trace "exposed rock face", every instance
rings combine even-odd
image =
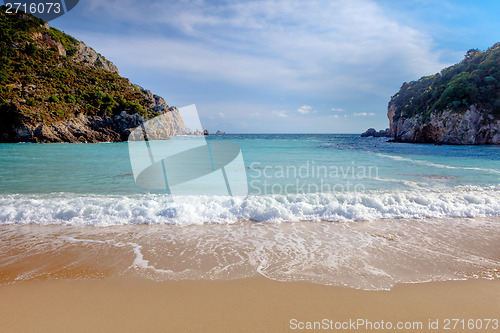
[[[118,68],[111,62],[107,60],[90,47],[81,42],[77,45],[77,49],[73,57],[75,61],[79,62],[90,67],[95,67],[93,68],[102,69],[114,73],[119,74]]]
[[[202,129],[197,129],[193,130],[189,128],[187,128],[186,127],[184,135],[185,134],[186,135],[190,135],[199,136],[204,135],[204,131],[200,130]]]
[[[420,115],[416,115],[410,118],[401,118],[391,124],[392,132],[394,136],[394,140],[398,142],[436,143],[447,144],[500,144],[500,120],[496,120],[492,114],[483,110],[479,110],[473,105],[468,108],[464,113],[453,112],[448,110],[440,112],[433,112],[425,122]],[[395,107],[389,104],[389,110],[388,115],[391,123],[391,108]]]
[[[58,142],[83,143],[110,142],[117,142],[126,141],[132,130],[148,120],[137,114],[130,114],[124,111],[120,114],[112,117],[106,116],[88,116],[81,114],[77,117],[66,121],[48,125],[44,124],[35,125],[25,125],[14,129],[15,137],[10,139],[10,141],[26,142],[38,142],[42,143],[50,142],[54,143]],[[163,139],[173,135],[183,135],[185,131],[184,123],[177,109],[171,107],[167,113],[167,121],[161,123],[163,126],[154,133],[157,139]]]
[[[21,142],[54,143],[61,142],[78,143],[117,142],[126,141],[133,129],[144,123],[149,121],[159,124],[151,134],[151,139],[165,139],[170,136],[177,135],[184,135],[186,131],[184,122],[178,111],[175,107],[168,107],[164,99],[139,86],[138,87],[148,100],[150,108],[160,114],[161,122],[145,119],[141,114],[122,111],[119,115],[111,116],[91,116],[80,114],[74,118],[64,121],[48,124],[43,123],[31,124],[21,124],[13,122],[11,130],[0,133],[0,142]]]
[[[377,132],[374,128],[371,128],[361,134],[361,137],[391,137],[392,135],[390,129],[388,128],[384,130],[381,130]]]
[[[168,106],[164,99],[118,75],[117,67],[90,47],[59,30],[52,28],[42,20],[26,13],[10,14],[0,11],[0,26],[11,35],[12,39],[0,39],[0,136],[0,142],[115,142],[127,140],[132,130],[142,125],[148,126],[148,134],[153,139],[166,139],[174,135],[184,135],[186,131],[184,122],[176,108]]]
[[[36,32],[37,33],[33,33],[32,38],[40,41],[47,45],[48,47],[56,49],[59,55],[64,56],[66,56],[66,50],[62,44],[56,41],[46,33]]]
[[[83,43],[84,42],[79,42],[76,47],[76,51],[73,57],[74,60],[83,64],[87,66],[92,67],[98,69],[102,69],[114,73],[119,74],[118,68],[110,61],[106,60],[105,58],[90,47]],[[37,32],[32,34],[32,38],[40,40],[48,46],[57,49],[59,55],[66,56],[67,54],[66,50],[62,44],[56,41],[47,33]],[[44,23],[43,28],[49,30],[50,28],[49,23]]]
[[[388,106],[387,114],[394,140],[400,142],[439,143],[444,144],[500,144],[500,42],[483,51],[476,49],[470,49],[465,55],[463,60],[456,64],[443,69],[439,73],[422,77],[417,80],[403,83],[398,92],[392,96]]]
[[[394,127],[393,120],[396,113],[396,107],[393,103],[389,103],[388,109],[387,116],[389,120],[389,129],[391,132],[391,136],[395,136],[396,133],[396,129]]]

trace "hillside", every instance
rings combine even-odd
[[[388,106],[388,116],[390,123],[390,128],[395,141],[454,144],[500,144],[500,43],[497,43],[485,51],[474,49],[469,50],[461,62],[453,66],[444,69],[439,73],[408,83],[404,83],[398,92],[391,99]]]
[[[130,129],[140,125],[144,120],[166,112],[172,112],[173,122],[169,135],[184,131],[184,125],[176,109],[168,106],[163,99],[121,77],[116,66],[88,46],[72,37],[50,26],[42,20],[28,14],[22,13],[9,15],[5,13],[5,6],[0,9],[0,142],[85,142],[122,141],[127,139]]]

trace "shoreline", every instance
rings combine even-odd
[[[389,291],[367,291],[320,285],[304,282],[279,282],[260,277],[226,281],[174,281],[156,282],[135,276],[109,279],[72,281],[66,280],[26,281],[0,287],[0,332],[24,332],[28,331],[49,332],[106,332],[110,331],[131,332],[171,331],[176,332],[276,332],[302,331],[298,326],[330,319],[334,323],[360,319],[374,323],[422,323],[422,329],[397,331],[441,332],[446,319],[497,319],[500,312],[500,279],[490,280],[481,279],[462,281],[433,282],[416,284],[399,284]],[[439,330],[429,330],[429,320],[433,323],[438,320]],[[471,330],[454,329],[450,332],[470,332]],[[499,332],[494,329],[482,329],[481,332]],[[377,332],[387,332],[395,330],[378,329]],[[367,331],[364,326],[357,331]],[[334,329],[322,329],[326,331],[337,331]]]
[[[302,223],[264,224],[244,222],[233,225],[152,226],[138,225],[102,227],[51,225],[13,225],[0,228],[0,332],[276,332],[309,331],[308,325],[334,325],[319,331],[382,332],[473,332],[467,329],[444,330],[445,320],[455,319],[484,324],[487,319],[500,319],[500,255],[498,225],[499,217],[468,219],[390,220],[344,223]],[[405,323],[422,325],[412,329],[351,329],[335,329],[335,325],[359,320],[377,325]],[[492,327],[476,332],[500,332]],[[438,330],[428,325],[438,325]],[[364,290],[352,286],[364,286]]]
[[[477,278],[500,278],[499,217],[468,219],[392,220],[335,223],[325,222],[304,222],[267,224],[244,222],[233,224],[209,224],[185,226],[167,225],[136,225],[104,227],[49,225],[20,225],[0,226],[0,284],[28,281],[105,279],[142,277],[155,281],[231,280],[253,278],[262,276],[272,280],[285,282],[306,281],[327,286],[335,286],[366,290],[387,290],[400,283],[414,283],[434,281],[451,281]]]

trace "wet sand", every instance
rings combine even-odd
[[[106,228],[63,226],[4,226],[0,228],[0,332],[290,332],[320,324],[321,331],[341,332],[500,332],[491,321],[486,330],[487,319],[500,319],[499,218],[464,220],[391,221],[343,224],[327,223],[304,223],[265,225],[246,223],[231,225],[207,225],[186,227],[166,226],[121,226]],[[450,281],[421,283],[396,283],[402,281],[428,281],[433,279]],[[483,325],[482,329],[468,329],[470,320]],[[313,281],[332,281],[336,284],[300,282],[302,277]],[[355,279],[365,290],[343,287],[355,284]],[[413,327],[397,329],[399,321]],[[456,328],[451,320],[445,330],[446,319],[457,319]],[[350,329],[336,329],[335,324],[343,326]],[[456,282],[453,277],[469,279]],[[370,331],[367,321],[376,329]]]
[[[210,224],[186,226],[168,225],[127,225],[102,228],[84,226],[36,225],[0,226],[0,284],[25,281],[62,279],[67,280],[116,278],[138,275],[155,281],[220,280],[246,279],[263,276],[276,281],[306,281],[318,284],[369,290],[387,290],[399,283],[457,280],[479,277],[488,278],[500,278],[500,217],[471,219],[388,220],[333,223],[328,222],[262,223],[243,222],[227,225]]]
[[[28,281],[0,286],[0,332],[7,332],[288,332],[301,322],[329,320],[340,322],[362,319],[374,322],[389,321],[395,325],[399,322],[422,322],[422,329],[375,330],[379,332],[473,332],[459,328],[444,331],[445,318],[470,319],[500,319],[500,280],[477,279],[465,281],[453,281],[398,285],[390,291],[365,291],[300,282],[278,282],[261,277],[228,281],[177,281],[155,282],[142,278],[129,276],[120,278],[75,281],[63,280]],[[429,329],[429,320],[439,323],[439,330]],[[474,330],[478,332],[499,332],[490,326],[490,330]],[[357,331],[362,332],[371,331],[360,325]]]

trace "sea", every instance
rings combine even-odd
[[[0,143],[0,284],[42,279],[98,279],[131,274],[154,280],[238,279],[260,276],[279,281],[299,281],[369,290],[387,290],[397,284],[482,278],[493,279],[500,277],[500,146],[457,146],[426,144],[391,143],[387,138],[363,138],[358,135],[332,134],[228,134],[205,137],[208,144],[231,143],[239,147],[242,160],[245,194],[211,194],[203,181],[189,183],[190,192],[178,193],[138,186],[129,143],[69,144]],[[190,137],[178,137],[179,142],[185,142]]]

